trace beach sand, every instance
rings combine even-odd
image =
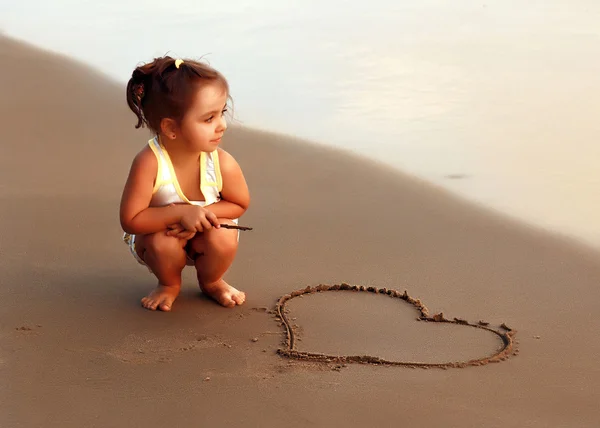
[[[117,206],[132,157],[147,140],[148,132],[134,129],[135,118],[126,106],[123,86],[76,62],[6,38],[0,38],[0,122],[3,128],[0,149],[0,272],[0,427],[157,427],[161,426],[412,427],[600,427],[597,308],[600,297],[600,260],[597,253],[573,241],[516,222],[466,202],[424,182],[368,160],[289,137],[232,127],[222,143],[242,165],[251,190],[252,205],[239,223],[255,229],[241,234],[240,250],[226,280],[248,294],[245,306],[225,310],[200,294],[192,270],[186,271],[183,290],[170,314],[143,310],[138,300],[154,286],[154,278],[134,261],[122,241]],[[405,367],[297,361],[277,354],[286,338],[284,328],[272,312],[281,296],[308,286],[343,283],[407,291],[434,312],[475,322],[486,320],[494,329],[504,323],[516,330],[519,354],[499,363],[475,367],[424,370]],[[491,333],[465,326],[417,321],[417,310],[402,300],[371,293],[332,291],[294,298],[286,306],[299,338],[297,350],[345,355],[371,355],[399,361],[446,362],[479,358],[497,351],[502,343]]]

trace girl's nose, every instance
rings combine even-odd
[[[226,130],[227,128],[227,122],[225,117],[223,116],[221,116],[221,117],[218,124],[217,130],[218,132],[222,132]]]

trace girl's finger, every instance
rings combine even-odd
[[[179,238],[188,240],[195,235],[195,232],[186,231],[182,231],[176,236]]]
[[[209,211],[206,216],[206,217],[209,221],[215,228],[219,228],[220,226],[220,222],[218,221],[218,217],[213,213]]]
[[[213,226],[210,220],[206,218],[203,218],[201,221],[202,225],[205,230],[211,229]]]

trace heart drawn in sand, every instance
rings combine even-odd
[[[279,354],[287,357],[304,360],[338,363],[356,363],[426,368],[456,368],[470,366],[478,366],[506,360],[509,356],[518,354],[514,337],[517,332],[503,323],[496,329],[490,327],[488,322],[480,321],[474,324],[460,318],[446,319],[442,313],[431,316],[428,309],[419,299],[415,299],[409,296],[406,291],[402,293],[392,289],[371,287],[355,286],[343,283],[339,285],[321,285],[314,287],[309,286],[304,289],[295,291],[280,298],[276,306],[276,313],[285,329],[286,334],[285,347],[277,350]],[[369,355],[330,355],[323,353],[296,350],[297,340],[297,333],[294,327],[290,322],[287,316],[286,304],[292,299],[303,295],[328,291],[367,292],[384,295],[402,300],[416,308],[419,312],[418,320],[423,322],[455,324],[460,326],[485,330],[498,336],[502,342],[502,347],[491,355],[465,361],[435,362],[395,361]]]

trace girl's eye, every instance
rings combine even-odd
[[[214,118],[214,116],[210,116],[209,118],[204,121],[207,123],[211,123]],[[222,114],[226,113],[228,111],[227,108],[225,108],[222,110]]]

